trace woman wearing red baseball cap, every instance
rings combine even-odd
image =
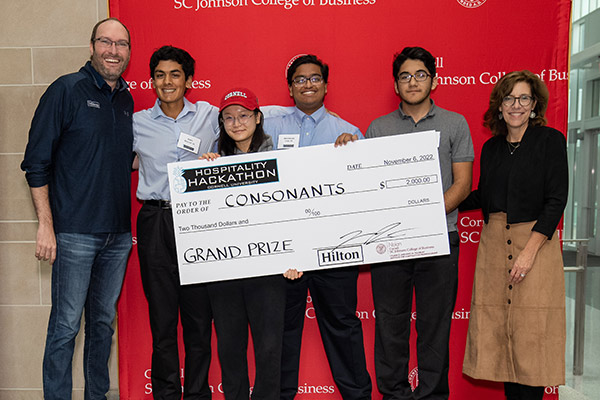
[[[280,400],[280,370],[285,304],[285,289],[283,275],[268,276],[215,282],[207,284],[218,342],[218,353],[221,366],[223,390],[226,400],[249,400],[247,398]],[[226,92],[220,103],[218,153],[204,153],[201,158],[213,160],[217,157],[272,150],[273,146],[272,138],[265,134],[263,128],[263,115],[259,108],[257,96],[246,88],[235,88]],[[248,323],[250,327],[254,346],[255,364],[255,381],[250,395],[247,355],[248,337]]]
[[[272,150],[273,144],[271,137],[265,134],[263,127],[263,115],[259,108],[258,99],[254,93],[247,89],[243,88],[233,88],[224,95],[221,101],[219,109],[220,113],[219,118],[219,122],[220,134],[218,144],[218,153],[206,153],[200,158],[207,159],[214,159],[220,156],[226,156],[245,153],[259,152]]]

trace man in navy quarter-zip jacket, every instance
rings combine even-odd
[[[90,42],[91,59],[78,72],[62,76],[52,83],[42,97],[32,121],[28,142],[21,168],[25,171],[39,223],[36,240],[36,257],[52,264],[52,305],[48,327],[43,365],[44,399],[70,399],[72,394],[72,362],[75,339],[79,330],[81,317],[85,309],[84,373],[85,379],[85,399],[105,399],[110,386],[108,367],[113,331],[112,325],[131,246],[130,199],[130,182],[132,158],[132,126],[133,100],[121,75],[127,67],[130,54],[130,35],[126,27],[118,20],[111,18],[99,22],[94,26]]]

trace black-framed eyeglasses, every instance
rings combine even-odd
[[[117,49],[126,49],[130,46],[129,42],[125,40],[113,41],[109,39],[104,37],[100,37],[93,40],[102,47],[106,48],[110,48],[113,44],[115,45]]]
[[[297,87],[299,87],[305,85],[309,80],[312,84],[317,85],[323,82],[323,77],[315,74],[309,77],[302,76],[298,76],[293,79],[292,80],[293,85]]]
[[[524,107],[528,106],[532,103],[533,97],[528,95],[523,95],[515,97],[516,96],[512,96],[508,95],[510,96],[505,96],[502,100],[502,104],[507,107],[509,107],[513,105],[518,98],[518,100],[520,105]]]
[[[430,74],[423,70],[419,70],[413,74],[410,74],[406,72],[400,73],[398,76],[398,81],[401,83],[409,83],[413,76],[416,81],[421,82],[427,80],[427,78],[431,76]]]

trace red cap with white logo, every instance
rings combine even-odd
[[[259,108],[258,99],[254,93],[248,89],[239,87],[228,90],[224,95],[221,101],[219,109],[220,113],[225,108],[231,105],[240,105],[250,110],[254,110]]]

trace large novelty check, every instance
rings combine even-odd
[[[181,283],[185,284],[284,273],[289,267],[304,271],[448,254],[449,248],[438,155],[439,132],[428,131],[358,141],[336,148],[332,144],[219,158],[212,162],[202,160],[169,164],[168,168]]]

